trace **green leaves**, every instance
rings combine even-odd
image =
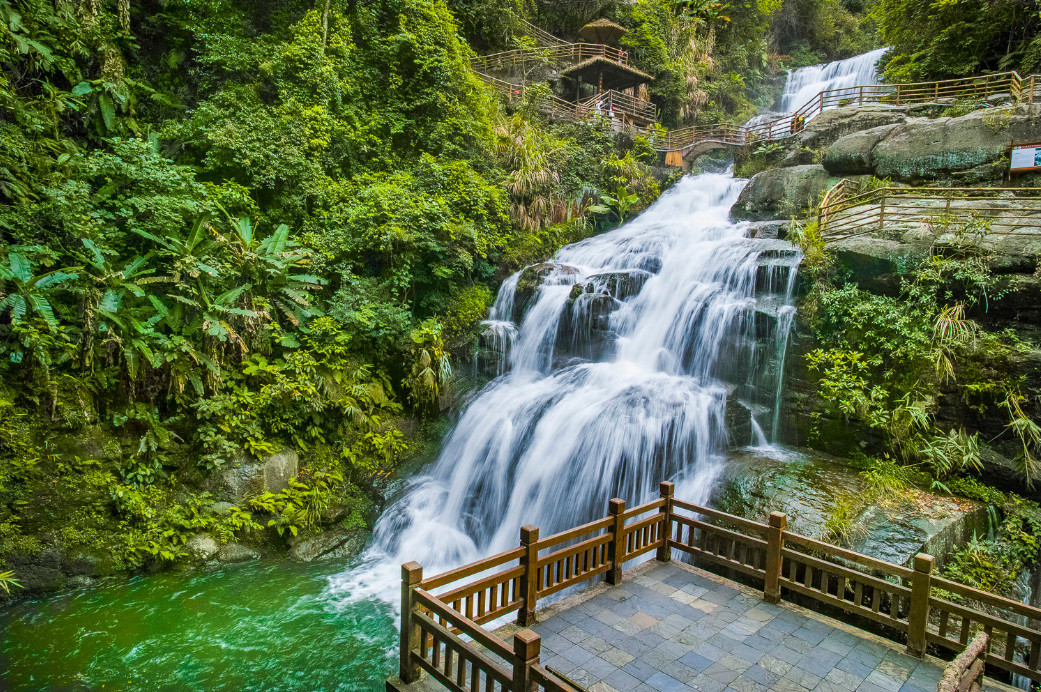
[[[31,263],[26,257],[17,252],[9,252],[8,257],[8,267],[0,266],[0,279],[13,283],[13,289],[0,299],[0,315],[9,310],[13,323],[19,323],[27,314],[32,313],[41,318],[50,330],[58,327],[58,321],[52,307],[45,294],[60,285],[78,278],[78,274],[73,271],[79,268],[68,268],[57,270],[34,276]]]

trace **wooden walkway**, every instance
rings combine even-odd
[[[651,102],[618,92],[597,94],[585,102],[570,102],[553,95],[544,95],[540,108],[552,118],[581,121],[598,116],[615,118],[650,138],[655,149],[667,155],[667,162],[675,165],[713,149],[746,147],[761,142],[788,138],[800,132],[805,122],[825,110],[874,104],[901,105],[932,103],[947,103],[963,99],[982,100],[995,95],[1007,94],[1009,99],[1032,104],[1041,97],[1041,75],[1020,76],[1018,72],[1011,71],[967,78],[913,83],[860,85],[822,91],[795,111],[774,120],[750,126],[721,123],[686,127],[663,132],[650,126],[656,121],[656,108]],[[475,72],[502,96],[513,102],[523,101],[529,88],[524,84],[493,76],[491,72],[526,71],[530,66],[545,65],[564,68],[592,58],[602,58],[625,66],[629,65],[628,52],[601,44],[568,43],[532,25],[528,25],[528,32],[539,44],[538,48],[514,50],[475,58],[470,63]]]
[[[603,575],[612,586],[622,585],[624,564],[652,552],[660,563],[686,553],[696,564],[717,565],[763,586],[757,596],[773,606],[784,600],[812,603],[852,625],[868,628],[905,645],[907,654],[918,661],[931,652],[949,657],[963,652],[978,631],[989,637],[989,646],[982,656],[988,671],[1019,675],[1041,683],[1041,610],[932,575],[932,557],[918,554],[910,567],[892,564],[787,531],[785,514],[773,513],[767,525],[685,502],[673,496],[673,483],[662,483],[660,499],[629,509],[621,499],[611,500],[607,517],[542,539],[536,527],[522,527],[520,547],[436,576],[424,578],[421,566],[413,562],[402,566],[402,618],[399,679],[388,684],[398,688],[417,681],[422,670],[446,688],[458,692],[529,692],[533,689],[572,692],[582,687],[542,656],[542,636],[529,628],[514,632],[509,644],[482,626],[515,612],[519,627],[537,627],[536,601]],[[715,665],[732,653],[721,650]],[[727,588],[739,593],[742,589],[732,582]]]

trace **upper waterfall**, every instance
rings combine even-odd
[[[747,238],[749,225],[729,223],[728,212],[746,181],[722,174],[684,178],[644,213],[618,229],[563,248],[549,262],[529,268],[503,283],[488,325],[489,343],[505,350],[488,361],[506,370],[471,400],[429,472],[412,481],[402,497],[383,513],[362,566],[332,578],[331,589],[355,599],[373,595],[395,601],[398,564],[417,559],[431,574],[516,545],[521,525],[536,524],[546,535],[603,514],[612,496],[639,503],[654,496],[661,480],[677,481],[677,493],[692,501],[706,500],[728,444],[752,443],[752,426],[775,431],[773,411],[787,336],[794,275],[802,255],[787,242]]]
[[[889,48],[883,48],[842,60],[793,70],[789,73],[781,100],[780,110],[786,113],[793,112],[813,99],[822,91],[852,86],[878,83],[877,63]]]

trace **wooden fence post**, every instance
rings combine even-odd
[[[613,523],[610,529],[612,539],[608,546],[608,561],[610,565],[606,578],[608,583],[613,585],[621,583],[622,565],[625,550],[624,543],[624,522],[623,515],[626,505],[624,500],[616,498],[609,501],[609,514],[613,519]]]
[[[886,196],[884,191],[882,191],[880,199],[880,205],[879,229],[880,234],[884,229],[884,220],[885,208]]]
[[[412,617],[414,606],[414,593],[422,579],[423,570],[421,565],[415,562],[402,564],[400,653],[399,676],[403,682],[408,683],[416,682],[419,677],[419,669],[412,660],[412,650],[419,646],[419,628],[413,624]]]
[[[782,552],[784,541],[783,534],[787,525],[786,513],[774,512],[769,515],[769,527],[767,533],[767,541],[765,570],[764,599],[771,603],[779,602],[781,593],[780,588],[780,579],[782,567]]]
[[[671,560],[671,548],[670,543],[672,531],[671,529],[672,519],[672,507],[674,495],[674,483],[664,481],[660,483],[660,497],[664,500],[664,504],[659,510],[659,514],[663,515],[660,531],[663,544],[657,549],[656,556],[657,561],[667,562]]]
[[[520,528],[520,545],[525,549],[525,553],[520,559],[520,563],[524,570],[522,577],[521,595],[524,601],[524,605],[518,612],[517,622],[523,626],[534,625],[537,596],[538,550],[539,528],[529,525]]]
[[[907,653],[921,658],[926,652],[926,635],[929,612],[929,599],[931,591],[931,575],[933,567],[933,557],[924,553],[920,553],[915,556],[913,565],[914,569],[911,586],[911,599],[908,623]]]
[[[535,686],[531,676],[531,667],[539,663],[541,644],[541,637],[531,630],[525,629],[514,634],[513,647],[514,656],[513,665],[513,683],[512,692],[530,692]]]

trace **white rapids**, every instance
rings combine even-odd
[[[747,238],[749,225],[729,223],[728,212],[746,181],[717,173],[684,178],[643,214],[615,230],[561,249],[551,261],[536,268],[542,281],[525,295],[518,291],[520,272],[503,283],[485,332],[502,351],[489,360],[496,371],[506,369],[473,397],[445,442],[439,458],[426,474],[414,479],[379,519],[370,545],[358,565],[329,579],[333,598],[398,600],[400,564],[415,559],[429,575],[517,546],[520,525],[535,524],[545,536],[606,514],[609,498],[621,497],[633,504],[655,498],[660,480],[677,481],[677,495],[691,502],[705,501],[724,461],[724,449],[777,436],[777,394],[791,316],[794,278],[801,255],[788,242]]]

